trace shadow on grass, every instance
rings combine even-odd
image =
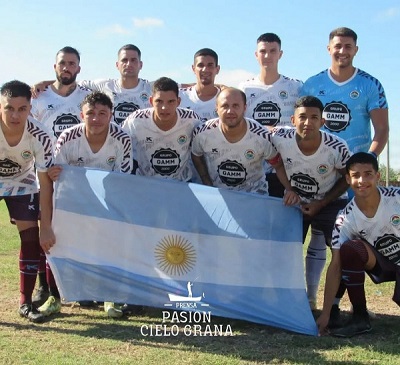
[[[128,343],[137,346],[151,347],[174,350],[178,344],[181,351],[196,351],[233,357],[244,361],[307,364],[364,364],[365,361],[329,361],[323,356],[324,351],[331,350],[343,351],[343,348],[362,348],[366,350],[396,356],[400,354],[399,340],[400,326],[400,318],[396,316],[378,314],[376,319],[371,321],[373,330],[368,334],[347,339],[339,339],[327,336],[323,337],[314,337],[297,334],[279,329],[243,321],[217,317],[213,317],[211,323],[197,324],[201,326],[202,333],[194,329],[195,323],[162,323],[162,310],[148,308],[143,316],[133,316],[115,320],[108,319],[103,312],[99,315],[98,309],[80,310],[76,313],[68,313],[64,311],[49,319],[47,323],[42,325],[0,322],[0,326],[10,327],[19,330],[27,330],[32,329],[39,332],[61,334],[72,334],[90,338],[109,339]],[[225,330],[214,333],[214,325]],[[233,335],[224,331],[230,326]],[[174,324],[178,327],[179,332],[172,330]],[[185,325],[189,325],[191,329],[185,332]],[[208,324],[212,330],[206,333]],[[51,326],[52,322],[56,323],[57,327]],[[161,326],[157,333],[156,325]]]

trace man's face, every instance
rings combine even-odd
[[[335,36],[329,43],[328,47],[328,51],[331,57],[332,65],[341,68],[352,67],[353,60],[358,50],[358,47],[352,37]]]
[[[258,62],[261,67],[265,68],[278,69],[278,63],[283,53],[280,48],[279,44],[276,42],[259,42],[257,45],[257,49],[255,53]]]
[[[372,164],[368,163],[363,164],[358,163],[351,165],[348,175],[346,173],[346,180],[354,192],[355,196],[362,198],[368,197],[371,193],[375,192],[380,178],[380,173],[374,170]]]
[[[180,103],[180,98],[176,95],[174,91],[156,91],[150,98],[150,102],[154,108],[154,112],[153,117],[155,121],[166,122],[171,122],[175,120],[177,115],[176,110]]]
[[[5,127],[6,128],[11,131],[21,131],[24,129],[26,120],[27,120],[30,113],[31,107],[30,101],[25,97],[14,97],[0,96],[0,103],[1,119]]]
[[[214,85],[215,77],[219,73],[220,67],[216,65],[215,60],[212,56],[198,56],[195,60],[194,65],[192,65],[192,69],[196,76],[197,82],[203,85]]]
[[[73,84],[76,80],[76,78],[79,73],[81,69],[79,65],[79,59],[75,54],[71,53],[64,53],[62,52],[57,55],[55,66],[54,64],[54,69],[56,73],[56,77],[58,82],[59,82],[63,85],[69,85]]]
[[[235,90],[225,90],[220,93],[217,99],[217,111],[219,118],[224,126],[228,129],[234,128],[240,125],[240,124],[244,119],[244,115],[246,108],[243,98],[239,91]]]
[[[100,103],[96,103],[95,105],[84,104],[82,107],[81,116],[82,119],[85,124],[86,130],[86,135],[107,135],[109,128],[110,120],[111,122],[112,113],[111,109],[107,106]]]
[[[137,52],[133,50],[123,50],[119,53],[118,60],[116,63],[117,68],[119,71],[122,77],[132,77],[137,78],[142,67],[142,62]]]
[[[320,109],[316,107],[300,107],[295,109],[294,115],[291,117],[292,123],[295,126],[297,134],[302,140],[313,140],[319,138],[321,125],[322,126],[325,120],[322,118]]]

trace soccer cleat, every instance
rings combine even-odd
[[[124,314],[122,310],[112,302],[104,302],[104,310],[110,318],[119,318],[123,316]]]
[[[337,304],[333,304],[331,309],[329,321],[328,326],[329,329],[334,329],[343,327],[343,321],[340,314],[340,310],[338,305]]]
[[[92,308],[96,306],[96,303],[94,301],[86,300],[82,300],[84,301],[80,301],[76,302],[81,306],[79,307],[83,307]]]
[[[31,304],[26,303],[21,305],[18,311],[18,312],[20,316],[26,318],[30,321],[34,323],[41,323],[45,320],[45,316],[41,313],[40,313],[36,307],[32,304]]]
[[[142,315],[144,312],[144,308],[142,305],[124,304],[121,308],[123,313],[128,316],[131,315]]]
[[[44,286],[39,286],[34,295],[32,298],[32,301],[35,305],[40,306],[44,304],[48,298],[50,294],[48,289],[43,287]]]
[[[330,331],[331,336],[347,338],[357,335],[365,333],[370,332],[372,328],[370,324],[368,313],[363,314],[353,314],[352,318],[343,326],[345,327],[335,329]]]
[[[52,314],[59,313],[61,310],[61,300],[58,298],[53,297],[55,296],[49,296],[46,302],[40,307],[37,309],[45,316],[49,316]]]

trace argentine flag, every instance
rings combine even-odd
[[[174,310],[210,312],[214,316],[240,319],[311,335],[317,335],[317,328],[308,303],[305,290],[302,248],[302,218],[299,209],[283,206],[282,200],[254,194],[237,192],[194,184],[69,166],[65,166],[55,187],[53,225],[57,241],[48,258],[61,294],[65,301],[91,300],[120,302]]]

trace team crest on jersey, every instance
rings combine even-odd
[[[32,156],[32,152],[30,150],[26,150],[22,152],[21,155],[23,159],[27,160],[31,158]]]
[[[53,129],[54,135],[58,138],[64,130],[74,126],[81,123],[81,121],[77,116],[70,113],[66,114],[63,114],[59,116],[58,116],[53,125]]]
[[[397,226],[400,224],[400,216],[396,214],[392,216],[390,220],[392,225]]]
[[[255,153],[253,150],[249,149],[250,150],[246,150],[244,154],[245,158],[249,160],[250,160],[254,159]]]
[[[391,262],[397,266],[400,262],[400,243],[399,238],[392,234],[388,234],[378,238],[375,243],[375,248]]]
[[[318,166],[317,171],[318,173],[322,175],[323,174],[325,174],[328,170],[328,166],[324,164],[322,164]]]
[[[8,177],[12,176],[21,172],[21,166],[17,163],[7,158],[0,160],[0,176],[4,177]]]
[[[263,101],[257,105],[254,109],[252,117],[257,121],[263,125],[270,126],[275,126],[279,123],[281,116],[281,112],[279,106],[275,103],[271,101]]]
[[[288,94],[287,91],[283,90],[278,93],[280,94],[278,94],[280,98],[284,100],[288,98]]]
[[[227,160],[227,161],[221,163],[218,167],[218,173],[221,180],[225,185],[230,186],[237,186],[243,183],[246,179],[247,174],[246,170],[243,165],[236,161]]]
[[[181,160],[179,154],[175,151],[166,147],[165,149],[160,149],[154,152],[154,153],[151,157],[151,163],[153,168],[155,172],[163,176],[167,176],[172,174],[176,172],[180,166]]]
[[[325,119],[325,128],[332,132],[339,132],[345,130],[349,126],[351,119],[351,114],[349,109],[345,103],[333,101],[325,105],[322,117]]]
[[[353,99],[357,99],[360,95],[360,94],[357,90],[353,90],[350,94],[350,98]]]
[[[106,163],[110,166],[111,166],[115,163],[116,157],[114,156],[110,156],[109,158],[108,156]]]
[[[295,190],[301,197],[308,198],[312,198],[316,195],[319,190],[319,185],[317,181],[313,178],[307,174],[301,173],[296,173],[291,176],[290,180],[291,184]]]
[[[185,144],[187,142],[188,138],[186,135],[182,135],[178,137],[177,142],[181,145]]]
[[[121,125],[128,116],[133,112],[141,108],[137,105],[133,103],[127,102],[122,102],[117,105],[114,109],[113,113],[114,117],[114,121],[119,125]]]
[[[146,93],[141,93],[140,95],[140,99],[143,101],[148,101],[149,99],[149,95]]]

